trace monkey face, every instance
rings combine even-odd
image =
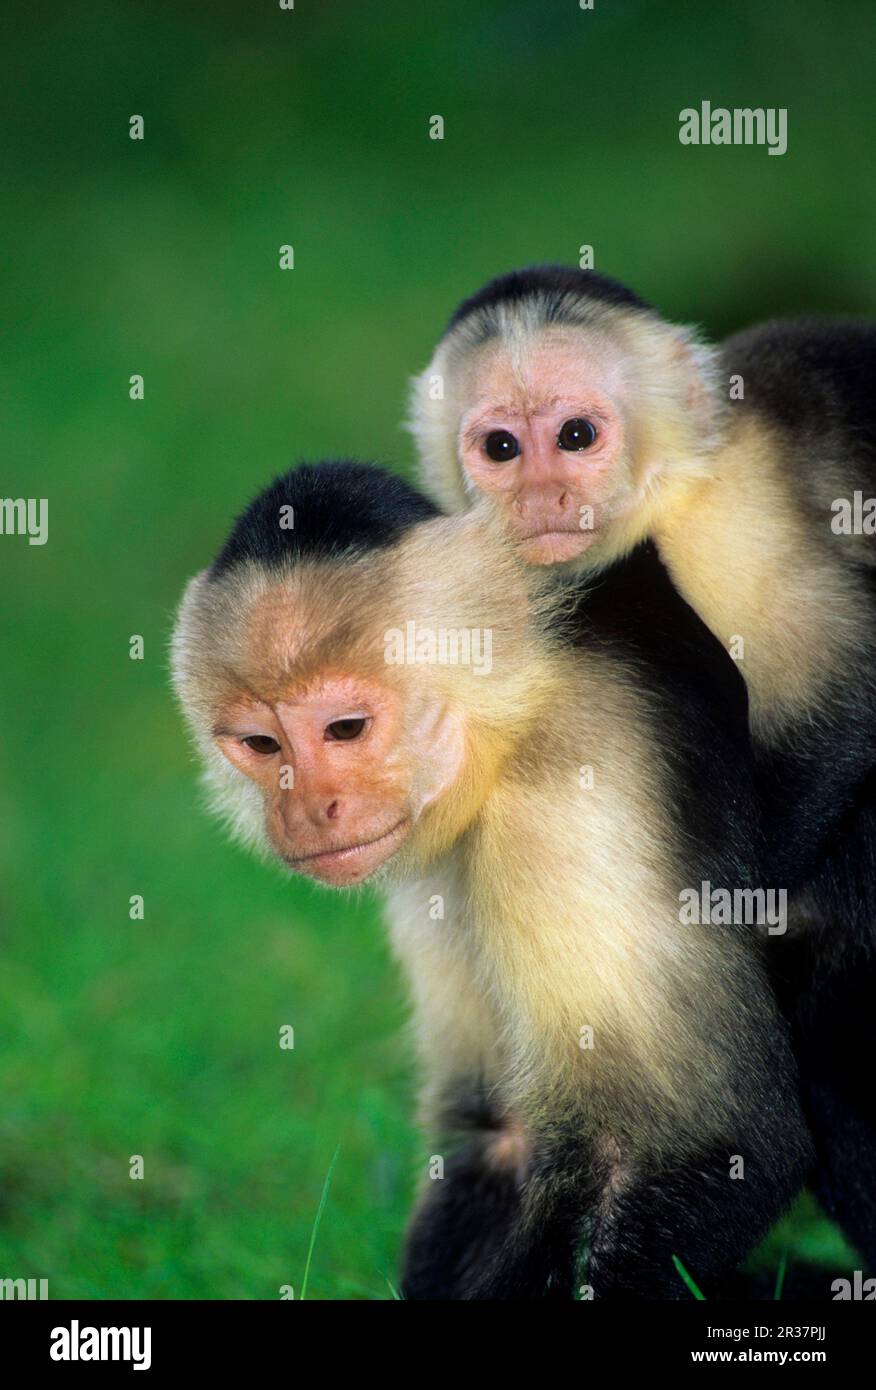
[[[229,698],[214,729],[215,742],[228,760],[263,791],[265,831],[271,849],[295,872],[339,888],[361,883],[396,855],[423,811],[456,776],[462,747],[455,722],[447,711],[436,707],[415,709],[395,690],[369,679],[325,674],[276,698],[255,698],[250,694]]]
[[[483,349],[471,367],[459,428],[459,453],[469,486],[493,497],[510,531],[520,540],[523,557],[528,563],[546,565],[573,560],[587,550],[622,509],[632,487],[625,455],[625,429],[619,405],[621,384],[608,359],[602,360],[582,337],[549,329],[521,347],[502,340]]]

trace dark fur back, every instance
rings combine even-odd
[[[876,457],[876,324],[852,320],[803,318],[794,320],[768,322],[740,332],[724,342],[722,352],[728,374],[741,373],[745,384],[745,408],[760,411],[783,427],[816,446],[834,433],[857,440],[869,456]]]

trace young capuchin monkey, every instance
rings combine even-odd
[[[767,876],[795,894],[794,917],[810,931],[775,941],[771,961],[796,1029],[796,1045],[822,1164],[818,1195],[876,1264],[876,1099],[866,1060],[873,1050],[866,996],[876,997],[876,691],[873,645],[876,615],[876,324],[814,320],[771,323],[740,333],[716,349],[663,318],[625,286],[593,272],[559,267],[537,267],[500,276],[458,307],[426,370],[414,382],[412,418],[424,485],[443,507],[458,511],[483,493],[521,544],[527,561],[591,585],[649,537],[681,594],[736,659],[747,684]]]
[[[426,1181],[406,1238],[402,1291],[412,1299],[572,1299],[584,1284],[598,1297],[685,1297],[676,1259],[709,1291],[749,1252],[796,1193],[810,1164],[810,1143],[799,1105],[794,1061],[752,926],[686,922],[679,902],[704,883],[743,894],[759,883],[744,703],[731,688],[713,704],[708,693],[718,643],[693,614],[675,622],[671,587],[618,592],[569,618],[567,598],[542,570],[523,564],[501,526],[481,509],[447,518],[402,481],[365,464],[305,466],[275,481],[239,518],[213,564],[189,582],[172,640],[175,689],[203,759],[215,807],[238,837],[275,855],[294,872],[339,889],[372,880],[386,889],[393,944],[410,983],[425,1078],[423,1112],[444,1176]]]

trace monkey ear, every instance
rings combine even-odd
[[[458,455],[458,423],[456,402],[447,396],[450,391],[449,375],[443,348],[440,344],[429,365],[410,382],[408,415],[403,425],[413,437],[417,448],[419,484],[441,509],[453,513],[466,510],[471,500],[465,485],[465,476]]]
[[[686,343],[678,342],[676,352],[687,381],[686,407],[698,414],[709,407],[709,393],[702,375],[698,368],[694,355]]]
[[[692,430],[701,447],[711,442],[719,429],[721,417],[721,403],[717,351],[704,342],[695,328],[686,326],[673,326],[669,358],[671,371],[676,384],[677,397],[689,419]]]
[[[695,329],[659,321],[650,323],[639,336],[634,360],[638,363],[638,405],[635,454],[642,478],[649,481],[670,471],[674,474],[701,475],[704,462],[722,437],[724,425],[719,353],[702,340]]]

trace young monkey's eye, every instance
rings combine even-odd
[[[367,717],[357,717],[337,720],[329,724],[325,729],[326,738],[332,741],[351,741],[359,737],[364,730],[368,722]]]
[[[569,451],[579,451],[589,448],[594,442],[597,436],[597,431],[594,425],[584,417],[574,417],[564,422],[560,429],[557,439],[558,448]]]
[[[519,455],[520,447],[517,438],[507,430],[495,430],[488,434],[484,442],[484,449],[488,457],[495,462],[505,462]]]
[[[252,750],[258,754],[266,756],[271,755],[279,751],[280,746],[277,740],[269,736],[261,735],[253,735],[243,738],[242,742]]]

